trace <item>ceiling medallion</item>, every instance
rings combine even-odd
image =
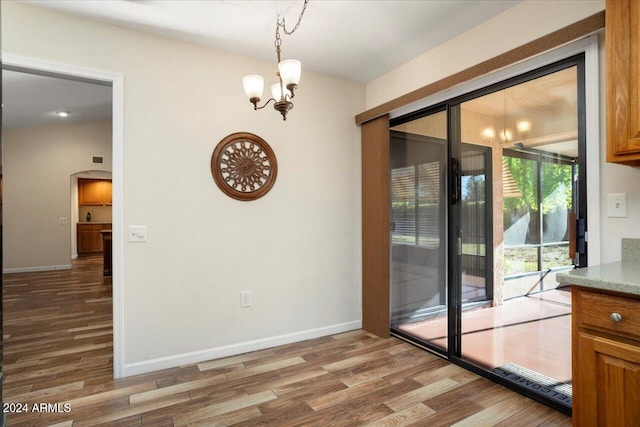
[[[249,201],[257,199],[265,195],[271,188],[275,182],[277,175],[277,162],[275,154],[267,142],[255,134],[244,132],[230,134],[220,141],[214,150],[211,160],[211,170],[214,180],[219,188],[226,194],[235,199],[243,201]]]

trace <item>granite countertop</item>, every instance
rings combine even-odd
[[[88,222],[84,221],[81,221],[77,223],[80,224],[110,224],[113,222],[109,221],[92,221]]]
[[[613,291],[640,296],[640,262],[636,261],[620,261],[579,269],[575,269],[565,273],[558,273],[556,277],[558,282],[578,286],[595,289]]]

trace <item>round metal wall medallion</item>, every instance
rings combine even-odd
[[[273,151],[267,142],[255,134],[244,132],[240,132],[229,135],[220,141],[214,150],[211,160],[211,169],[214,180],[220,189],[229,196],[237,200],[248,201],[257,199],[265,195],[271,188],[275,182],[277,174],[277,161]]]

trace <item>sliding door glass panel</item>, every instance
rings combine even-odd
[[[462,236],[462,297],[460,354],[463,359],[536,392],[543,389],[547,390],[545,396],[562,404],[570,403],[571,377],[570,293],[559,288],[554,276],[557,272],[572,268],[573,262],[569,255],[569,230],[571,213],[576,208],[578,163],[578,66],[572,66],[460,103],[462,155],[469,145],[491,149],[493,162],[486,166],[486,183],[492,182],[491,209],[472,211],[468,206],[479,201],[482,195],[473,191],[476,182],[473,177],[483,167],[463,167]],[[505,255],[486,269],[495,273],[485,295],[465,302],[464,297],[470,282],[465,280],[468,254],[480,252],[468,245],[473,238],[482,243],[482,237],[476,231],[486,212],[492,212],[493,247],[484,249]],[[483,271],[477,266],[473,276],[482,276]]]
[[[446,112],[442,111],[392,128],[391,137],[391,305],[391,326],[395,331],[431,345],[438,349],[447,350],[447,341],[446,218]]]

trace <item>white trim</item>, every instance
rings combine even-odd
[[[421,109],[426,108],[522,74],[527,72],[559,61],[581,53],[585,53],[585,88],[587,164],[587,185],[588,193],[587,208],[588,216],[587,220],[588,238],[588,265],[592,266],[600,264],[601,243],[600,216],[600,123],[598,37],[596,33],[584,38],[486,75],[435,94],[397,109],[390,112],[390,118],[396,118]]]
[[[28,272],[56,271],[59,270],[70,270],[72,266],[71,267],[71,263],[66,265],[39,266],[27,267],[9,268],[3,269],[3,274],[21,273]]]
[[[2,64],[29,70],[61,74],[81,79],[88,79],[93,81],[110,83],[112,87],[113,106],[112,123],[113,128],[112,143],[113,157],[112,161],[113,185],[112,227],[113,231],[112,253],[112,264],[113,274],[112,278],[113,298],[113,359],[114,377],[119,378],[123,376],[124,368],[124,327],[125,323],[124,314],[124,294],[123,253],[124,246],[123,225],[124,216],[123,199],[123,80],[122,74],[115,73],[33,58],[10,54],[2,52]]]
[[[151,372],[172,367],[186,365],[245,353],[316,338],[345,332],[354,330],[361,329],[362,325],[362,320],[339,324],[282,335],[220,347],[202,350],[128,364],[124,366],[124,376],[128,376]]]
[[[113,76],[112,85],[112,96],[113,110],[112,121],[113,125],[112,136],[113,141],[112,152],[112,230],[114,238],[112,238],[112,274],[113,312],[114,378],[120,378],[124,376],[125,350],[125,317],[124,294],[125,281],[124,272],[124,142],[124,79],[121,73]]]

